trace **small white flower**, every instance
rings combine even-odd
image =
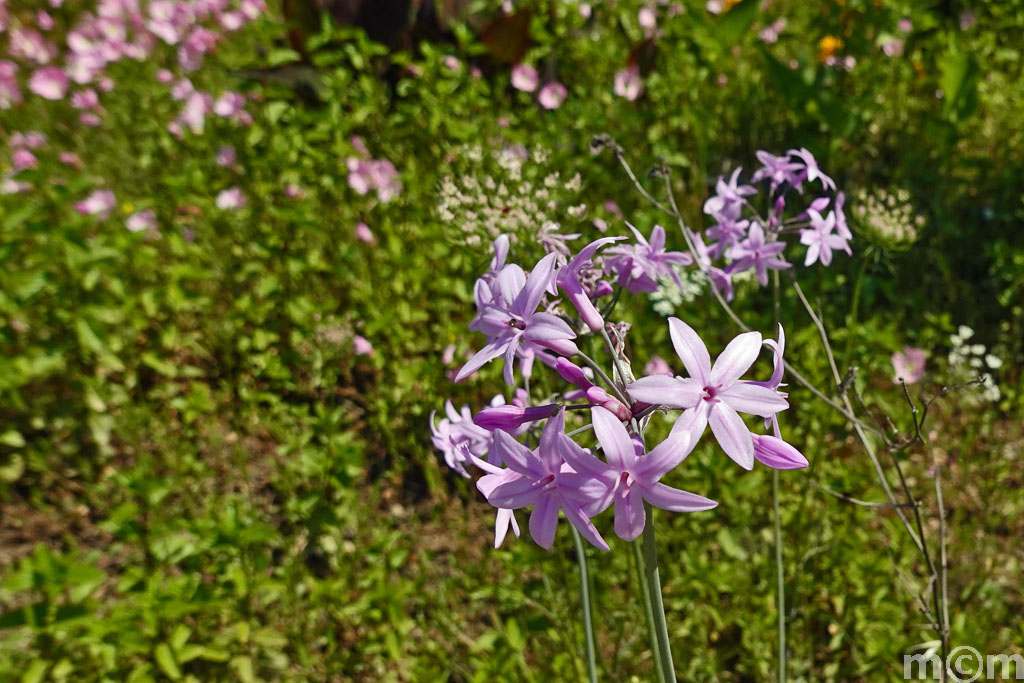
[[[959,336],[966,340],[972,337],[974,333],[973,329],[965,325],[961,325],[958,329]]]
[[[985,361],[987,365],[990,369],[997,369],[1003,366],[1003,361],[996,356],[992,354],[987,354],[985,357]]]

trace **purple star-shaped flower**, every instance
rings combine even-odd
[[[795,149],[788,150],[787,154],[795,156],[801,159],[806,173],[806,179],[812,182],[820,178],[823,188],[827,189],[836,190],[835,182],[820,169],[815,158],[811,152],[805,148],[800,148],[799,150]]]
[[[612,247],[605,252],[609,255],[605,262],[605,271],[618,273],[618,284],[634,293],[657,291],[658,281],[669,276],[682,288],[673,265],[690,265],[693,261],[689,254],[665,251],[666,236],[664,228],[658,224],[653,228],[649,242],[634,226],[627,224],[637,239],[637,244]]]
[[[658,508],[678,512],[706,510],[717,506],[716,502],[695,494],[662,484],[659,480],[687,457],[693,446],[690,435],[684,432],[675,433],[651,451],[645,454],[643,444],[629,436],[621,421],[603,407],[595,407],[591,410],[594,430],[607,462],[602,461],[581,448],[566,450],[566,460],[579,474],[565,477],[568,484],[579,482],[579,494],[598,512],[614,503],[616,535],[626,541],[633,541],[642,533],[645,525],[644,500]]]
[[[564,434],[564,409],[549,420],[542,431],[538,448],[532,451],[502,431],[495,432],[494,446],[508,469],[490,473],[479,480],[477,486],[492,506],[512,510],[533,505],[529,523],[531,536],[542,548],[551,549],[557,528],[559,509],[563,512],[568,520],[590,543],[603,550],[610,549],[590,519],[587,496],[579,492],[580,480],[569,475],[577,474],[566,461],[579,455],[580,447]]]
[[[836,225],[837,219],[834,211],[830,211],[824,219],[819,212],[813,209],[808,209],[807,213],[811,224],[810,228],[802,230],[800,234],[800,242],[808,247],[804,265],[809,266],[816,261],[820,261],[822,265],[827,266],[832,262],[832,250],[839,249],[852,253],[846,239],[832,232]]]
[[[788,402],[772,389],[739,380],[755,361],[761,346],[761,335],[757,331],[740,334],[730,342],[712,367],[708,351],[704,343],[693,329],[677,318],[669,318],[671,340],[690,377],[647,376],[626,387],[632,398],[646,403],[696,411],[696,415],[687,418],[695,421],[690,433],[701,433],[708,423],[724,452],[745,469],[753,468],[754,448],[752,435],[740,416],[740,412],[768,417],[788,407]]]
[[[484,307],[472,327],[488,336],[488,343],[471,358],[456,375],[455,382],[461,381],[488,362],[501,355],[505,356],[504,378],[507,384],[513,385],[514,360],[518,349],[525,343],[530,342],[566,356],[574,355],[579,351],[572,340],[576,336],[567,323],[550,313],[538,312],[537,308],[553,279],[556,253],[547,255],[536,265],[528,278],[518,265],[512,264],[504,266],[495,279],[496,294]]]
[[[763,229],[757,221],[751,225],[747,239],[733,247],[727,252],[727,256],[734,260],[728,271],[733,274],[754,268],[759,283],[763,286],[768,286],[767,269],[783,270],[793,266],[777,256],[785,249],[786,244],[781,241],[766,242]]]

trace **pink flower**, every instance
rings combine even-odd
[[[28,169],[34,169],[38,168],[38,161],[34,154],[29,150],[24,148],[14,149],[11,158],[11,162],[12,168],[15,173]]]
[[[287,184],[284,190],[285,196],[291,198],[303,198],[306,196],[306,192],[301,186],[294,184]]]
[[[644,367],[644,372],[645,376],[652,375],[668,375],[672,377],[673,373],[670,367],[664,359],[659,356],[653,355],[648,363]]]
[[[553,110],[559,108],[564,102],[567,97],[567,89],[563,84],[556,82],[547,82],[540,90],[538,97],[538,101],[542,107],[549,110]]]
[[[904,346],[902,353],[898,352],[893,354],[891,360],[895,373],[894,382],[899,383],[900,377],[908,384],[912,384],[920,380],[924,373],[926,359],[924,350],[922,349]]]
[[[215,158],[217,165],[223,167],[230,167],[235,165],[236,161],[236,155],[235,148],[230,145],[226,145],[217,150]]]
[[[356,335],[353,340],[353,345],[356,355],[374,355],[374,349],[371,343],[364,337],[360,335]]]
[[[240,209],[246,206],[247,200],[245,196],[238,187],[234,187],[221,191],[216,198],[215,203],[217,207],[223,210],[231,210]]]
[[[35,71],[30,78],[28,85],[30,91],[42,98],[55,101],[63,99],[66,95],[69,83],[67,76],[63,70],[57,67],[45,67]]]
[[[14,62],[8,61],[0,61],[0,109],[8,109],[22,101],[22,93],[17,78],[18,67]]]
[[[116,205],[116,199],[114,193],[109,190],[97,190],[92,193],[82,201],[75,204],[75,209],[80,213],[84,215],[96,215],[103,219],[107,218]]]
[[[139,232],[144,230],[157,231],[157,222],[155,213],[151,210],[143,210],[133,214],[126,219],[125,227],[132,232]]]
[[[83,166],[82,162],[76,154],[69,152],[61,152],[58,157],[60,162],[66,165],[71,166],[77,169],[81,169]]]
[[[443,62],[446,68],[453,71],[458,70],[461,64],[460,60],[453,56],[449,55],[443,58]]]
[[[740,416],[740,412],[752,414],[767,418],[788,407],[788,403],[775,389],[740,380],[757,358],[762,342],[760,332],[750,332],[738,335],[728,345],[712,366],[707,348],[694,330],[677,318],[669,318],[670,336],[676,351],[690,376],[686,378],[656,375],[644,377],[628,386],[627,391],[633,399],[654,405],[660,404],[685,410],[674,429],[684,429],[698,437],[708,424],[725,453],[745,469],[752,469],[755,453],[754,438]]]
[[[174,79],[174,74],[170,70],[166,69],[159,69],[156,75],[156,78],[159,83],[166,84],[170,84]]]
[[[213,105],[213,112],[219,116],[226,118],[236,115],[243,110],[245,99],[240,93],[228,92],[220,96]]]
[[[376,244],[376,239],[368,225],[364,221],[357,224],[355,231],[356,236],[359,240],[369,244]]]
[[[643,82],[641,78],[637,67],[634,65],[621,70],[616,73],[614,81],[614,90],[615,94],[628,100],[634,101],[639,97],[643,90]]]
[[[912,31],[913,25],[910,19],[905,18],[898,21],[898,28],[901,32],[905,33],[909,33]]]
[[[539,76],[537,70],[531,66],[524,64],[518,64],[512,68],[511,82],[514,88],[524,92],[533,92],[538,87],[539,81]]]
[[[655,11],[649,7],[643,7],[638,12],[638,24],[648,33],[654,30],[657,25],[657,16]]]
[[[891,39],[882,43],[882,50],[885,55],[889,57],[896,57],[902,55],[904,47],[904,41],[901,39]]]

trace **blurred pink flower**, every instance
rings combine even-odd
[[[567,97],[567,90],[565,86],[558,82],[547,82],[540,90],[538,94],[538,100],[541,106],[546,109],[551,110],[557,109],[563,104]]]
[[[356,236],[359,240],[369,244],[376,244],[377,240],[368,225],[364,221],[357,224],[355,231]]]
[[[71,166],[77,169],[81,169],[83,166],[82,162],[76,154],[69,152],[61,152],[58,157],[60,162],[66,165]]]
[[[904,18],[898,22],[898,28],[901,32],[905,33],[909,33],[912,31],[913,25],[910,19]]]
[[[665,360],[659,356],[654,355],[644,367],[644,372],[645,376],[654,375],[667,375],[671,376],[674,374],[672,370]]]
[[[537,87],[539,83],[539,78],[537,70],[531,66],[524,64],[518,64],[513,67],[511,77],[511,82],[514,88],[524,92],[533,92]]]
[[[657,26],[657,16],[655,10],[649,7],[643,7],[638,12],[638,24],[647,32],[653,31]]]
[[[14,150],[11,156],[11,160],[12,170],[16,173],[28,169],[37,169],[39,164],[35,155],[29,149],[19,148]]]
[[[22,101],[22,94],[16,75],[19,67],[13,62],[9,61],[0,61],[0,109],[8,109]]]
[[[125,224],[126,228],[132,232],[139,232],[144,230],[157,231],[157,222],[155,213],[151,210],[147,209],[134,213],[127,218]]]
[[[108,217],[116,205],[116,199],[114,193],[109,190],[96,190],[83,200],[75,204],[75,209],[80,213],[84,215],[96,215],[104,219]]]
[[[926,358],[924,350],[922,349],[904,346],[902,352],[897,352],[892,355],[891,360],[895,373],[894,382],[898,383],[901,376],[907,384],[912,384],[920,380],[924,373]]]
[[[223,210],[230,210],[239,209],[245,207],[247,203],[246,198],[239,187],[234,187],[221,191],[216,198],[215,203],[217,207]]]
[[[615,94],[628,100],[634,101],[639,97],[643,90],[643,82],[640,76],[638,69],[634,64],[616,73],[614,80],[614,90]]]
[[[364,337],[360,335],[356,335],[353,340],[353,344],[356,355],[374,355],[374,349],[371,343]]]
[[[230,167],[235,165],[237,160],[235,148],[229,144],[218,149],[215,156],[216,165],[223,167]]]
[[[66,95],[69,83],[67,76],[60,67],[45,67],[35,71],[29,79],[28,87],[31,92],[45,99],[52,100],[62,100]]]

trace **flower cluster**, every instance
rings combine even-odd
[[[98,0],[95,13],[85,12],[76,15],[76,24],[68,26],[58,26],[58,19],[43,9],[10,15],[5,23],[7,42],[5,53],[9,59],[0,60],[0,109],[21,103],[24,96],[18,73],[23,73],[27,91],[44,99],[63,100],[72,87],[80,87],[88,100],[96,96],[90,85],[106,92],[115,86],[106,71],[111,64],[125,60],[144,60],[162,43],[174,49],[179,67],[186,72],[197,70],[226,32],[236,31],[266,12],[266,2],[262,0],[158,0],[144,4],[136,0]]]
[[[923,216],[915,213],[908,191],[901,189],[891,192],[879,190],[873,193],[859,192],[854,214],[868,239],[881,247],[892,250],[908,247],[917,240],[918,231],[925,221]]]
[[[515,366],[524,380],[509,405],[500,396],[474,416],[467,405],[457,411],[450,400],[440,421],[431,416],[432,440],[450,467],[467,477],[469,465],[483,472],[476,487],[498,511],[494,545],[500,546],[510,527],[520,533],[513,511],[532,506],[529,521],[530,536],[542,547],[552,548],[560,512],[594,547],[610,549],[592,519],[613,506],[615,535],[631,542],[641,534],[646,523],[645,503],[670,511],[694,511],[712,509],[717,503],[702,496],[669,486],[660,481],[688,457],[708,427],[724,453],[746,470],[758,462],[777,469],[797,469],[808,464],[798,450],[782,439],[777,414],[790,406],[783,388],[785,338],[780,325],[778,340],[763,340],[759,332],[742,333],[730,342],[714,363],[698,333],[679,318],[669,318],[669,336],[687,376],[674,376],[663,359],[650,359],[647,376],[635,380],[626,368],[633,366],[610,337],[624,338],[626,326],[607,323],[596,303],[613,286],[602,278],[612,274],[622,286],[650,292],[649,283],[673,276],[673,267],[693,262],[689,255],[665,250],[665,230],[656,227],[649,240],[633,228],[636,243],[622,246],[620,237],[605,237],[562,259],[554,252],[545,255],[528,273],[515,263],[508,263],[511,242],[507,234],[497,237],[489,270],[475,284],[477,314],[470,327],[486,336],[486,342],[460,370],[454,380],[463,380],[494,359],[503,358],[505,382],[515,387]],[[528,380],[538,359],[567,384],[533,406]],[[613,360],[613,379],[577,347],[576,338],[600,332]],[[643,431],[653,411],[681,411],[668,437],[650,449]],[[772,352],[774,370],[768,380],[744,379],[764,346]],[[566,434],[567,415],[588,411],[591,424]],[[572,437],[592,429],[597,444],[587,449]],[[762,418],[766,433],[749,429],[741,414]]]
[[[727,180],[724,176],[718,179],[715,194],[704,203],[703,211],[715,222],[703,233],[708,242],[692,231],[689,235],[702,262],[701,267],[710,277],[715,287],[729,299],[732,295],[732,278],[738,274],[751,270],[762,287],[768,284],[768,271],[788,269],[793,265],[782,256],[787,244],[783,238],[796,234],[807,249],[803,263],[807,267],[817,262],[830,266],[835,251],[851,252],[849,241],[852,237],[843,209],[845,198],[843,192],[836,192],[835,182],[820,169],[814,156],[807,149],[794,149],[779,157],[765,151],[756,152],[761,165],[752,175],[749,183],[742,183],[740,176],[743,169],[736,169]],[[792,192],[799,196],[818,185],[822,193],[809,201],[800,202],[797,211],[787,211]],[[712,264],[719,258],[724,263],[720,268]],[[765,195],[759,203],[756,198],[763,190]],[[764,210],[757,211],[758,202]]]
[[[956,380],[981,379],[982,388],[979,394],[968,395],[989,402],[998,402],[1002,396],[1000,388],[990,373],[1002,367],[1003,361],[997,356],[989,352],[984,344],[969,342],[974,335],[974,329],[962,324],[956,333],[950,336],[951,348],[947,358],[950,372]]]
[[[381,202],[387,203],[401,192],[402,186],[399,180],[399,173],[390,161],[382,159],[372,159],[369,152],[360,137],[354,136],[351,141],[358,156],[349,157],[346,162],[348,173],[348,184],[357,194],[364,195],[373,189]]]
[[[539,243],[547,251],[557,251],[565,255],[570,252],[566,242],[580,235],[559,233],[563,221],[580,219],[586,211],[586,205],[578,202],[582,181],[577,173],[566,181],[559,172],[547,170],[548,152],[539,148],[529,151],[524,147],[512,145],[488,154],[478,147],[466,147],[459,151],[458,157],[467,167],[461,175],[444,177],[441,185],[438,214],[442,221],[459,224],[463,234],[461,239],[469,246],[483,245],[503,234],[515,242],[522,239]]]

